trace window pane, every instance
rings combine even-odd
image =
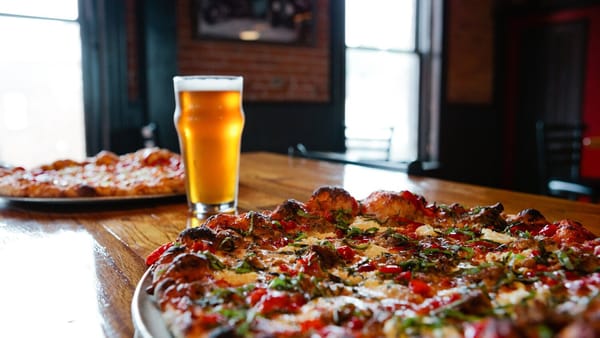
[[[346,0],[346,45],[350,47],[370,47],[380,49],[389,49],[412,50],[415,48],[415,25],[416,9],[415,0]]]
[[[419,58],[413,54],[397,53],[355,49],[348,48],[346,53],[347,57],[346,92],[346,126],[351,127],[358,126],[364,130],[380,130],[387,127],[394,127],[391,149],[391,161],[413,160],[417,157],[419,72]]]
[[[4,47],[0,57],[0,161],[29,167],[61,158],[83,159],[85,152],[85,145],[81,61],[81,46],[78,22],[64,22],[8,17],[0,17],[0,32],[19,32],[19,34],[0,34],[0,45]]]
[[[21,15],[53,18],[69,20],[74,20],[78,18],[78,0],[0,0],[0,13]]]

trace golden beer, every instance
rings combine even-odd
[[[186,186],[188,201],[193,212],[198,213],[210,213],[230,211],[236,209],[239,174],[239,162],[241,138],[244,122],[244,115],[241,103],[242,99],[242,77],[206,77],[193,76],[189,77],[174,77],[176,100],[176,108],[174,118],[186,174]]]

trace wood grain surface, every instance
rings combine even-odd
[[[108,204],[87,204],[57,205],[38,203],[15,203],[0,199],[0,264],[3,269],[0,281],[0,337],[133,337],[134,331],[130,311],[134,289],[146,269],[144,259],[156,247],[175,238],[179,232],[193,222],[188,217],[185,197],[172,199],[124,202]],[[448,203],[459,202],[468,207],[502,202],[507,212],[514,213],[526,208],[536,208],[550,220],[569,218],[580,221],[595,233],[600,234],[600,205],[581,203],[407,175],[402,173],[349,165],[344,165],[266,153],[243,153],[241,161],[239,200],[239,212],[270,209],[287,199],[307,200],[315,189],[323,185],[342,186],[359,200],[376,190],[408,190],[422,195],[430,202]]]

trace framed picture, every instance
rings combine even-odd
[[[314,7],[314,0],[194,0],[194,22],[195,36],[200,39],[221,40],[230,40],[301,45],[312,45],[314,41],[314,20],[315,16]]]

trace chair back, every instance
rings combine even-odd
[[[392,139],[394,132],[394,128],[392,127],[371,128],[367,127],[346,127],[345,132],[346,140],[345,138],[346,153],[352,156],[355,156],[365,160],[375,160],[390,161]]]
[[[538,154],[538,163],[541,189],[543,193],[548,193],[548,181],[551,179],[561,179],[578,180],[580,176],[581,157],[583,133],[585,128],[584,124],[550,124],[542,121],[538,121],[536,127],[536,131]]]

